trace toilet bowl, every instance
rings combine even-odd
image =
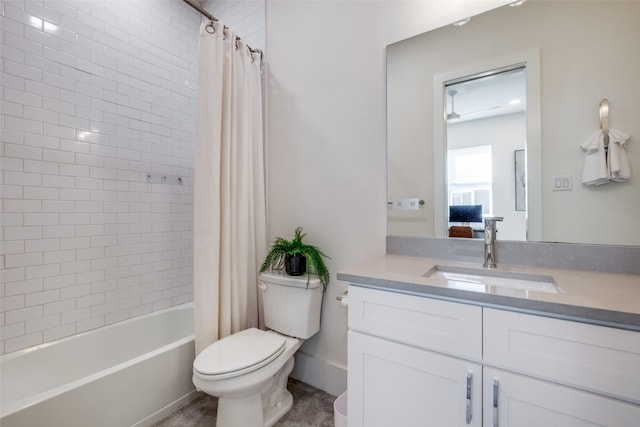
[[[198,355],[193,365],[193,382],[197,389],[218,398],[217,427],[241,426],[246,427],[270,427],[289,411],[293,403],[292,394],[286,389],[288,377],[294,366],[294,354],[300,347],[305,339],[315,334],[319,329],[320,310],[322,299],[322,288],[318,279],[311,279],[307,288],[307,275],[297,278],[275,272],[261,274],[260,281],[266,326],[276,330],[247,329],[226,337],[210,345]]]

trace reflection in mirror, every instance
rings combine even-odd
[[[449,193],[449,183],[466,178],[479,165],[484,165],[483,190],[476,195],[485,198],[485,217],[494,215],[505,218],[498,229],[497,240],[539,240],[540,198],[540,164],[539,160],[540,144],[540,54],[536,49],[456,68],[433,75],[433,135],[434,237],[453,237],[449,229],[453,226],[445,213],[453,199]],[[476,224],[471,235],[476,238],[482,237],[483,224]],[[455,91],[459,102],[449,107],[450,91]],[[456,166],[451,159],[458,154],[466,156]]]
[[[518,159],[526,151],[526,96],[525,67],[520,65],[505,70],[494,70],[449,81],[444,83],[446,94],[446,136],[445,140],[447,164],[447,188],[446,199],[449,215],[447,227],[449,237],[461,236],[460,227],[471,227],[471,237],[479,238],[483,236],[483,217],[502,216],[504,220],[499,229],[500,240],[526,240],[526,174],[523,168],[518,170],[516,160],[524,165],[524,159]],[[477,211],[475,215],[465,215],[464,212]]]
[[[464,26],[446,26],[387,46],[387,170],[388,200],[415,198],[426,202],[415,210],[399,210],[390,205],[387,214],[388,234],[399,236],[446,237],[448,228],[448,200],[455,196],[460,203],[476,203],[475,199],[449,195],[447,165],[449,137],[478,120],[448,124],[443,116],[454,111],[462,116],[465,111],[462,87],[454,87],[453,106],[444,84],[454,79],[519,63],[526,64],[526,121],[526,153],[514,146],[504,159],[497,160],[492,150],[492,215],[526,217],[526,239],[536,241],[640,246],[640,147],[640,86],[637,82],[637,71],[640,67],[640,27],[637,23],[640,7],[639,1],[530,0],[518,7],[505,6],[474,17]],[[630,181],[591,187],[581,184],[585,155],[580,146],[599,129],[598,107],[603,98],[608,98],[610,126],[631,135],[626,147],[632,174]],[[520,196],[499,206],[496,197],[498,187],[515,192],[515,175],[522,156],[526,160],[526,203]],[[522,239],[522,229],[509,237],[508,227],[518,221],[505,219],[499,226],[498,240]],[[559,192],[555,182],[559,180],[570,184]],[[498,170],[509,174],[507,178],[496,178]]]

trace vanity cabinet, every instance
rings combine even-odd
[[[612,328],[488,308],[483,308],[483,327],[484,425],[508,426],[513,425],[577,426],[586,425],[636,426],[640,417],[640,333]]]
[[[355,286],[349,286],[348,374],[350,427],[477,426],[584,426],[588,425],[635,426],[640,418],[640,333],[466,304]]]
[[[348,372],[349,410],[348,422],[350,427],[475,426],[482,426],[482,367],[480,362],[482,353],[482,311],[479,307],[351,286],[349,290]]]

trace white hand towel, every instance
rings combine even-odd
[[[628,158],[625,147],[630,136],[627,133],[613,129],[610,129],[609,133],[610,139],[608,151],[608,170],[612,181],[619,182],[625,182],[629,180],[631,176],[630,164]]]
[[[583,170],[582,181],[583,184],[589,186],[596,186],[606,184],[611,180],[607,166],[607,162],[602,131],[598,130],[580,147],[585,151],[585,161]]]

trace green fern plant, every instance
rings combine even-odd
[[[323,287],[324,292],[330,280],[330,273],[324,262],[324,258],[330,258],[315,246],[304,243],[303,238],[307,235],[302,233],[302,227],[296,227],[293,240],[289,240],[279,237],[275,239],[261,267],[260,272],[263,272],[270,268],[274,270],[283,270],[285,267],[285,260],[288,255],[302,255],[306,259],[308,280],[307,281],[307,286],[313,272],[317,275]]]

